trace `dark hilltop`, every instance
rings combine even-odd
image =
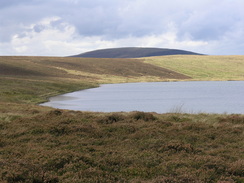
[[[175,49],[155,48],[151,48],[131,47],[125,47],[123,48],[118,48],[102,49],[88,52],[72,56],[70,57],[74,57],[93,58],[132,58],[149,57],[156,56],[175,55],[203,55],[201,54],[188,51]]]

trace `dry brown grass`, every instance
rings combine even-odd
[[[96,82],[101,77],[106,75],[110,77],[116,76],[114,77],[128,78],[139,77],[143,76],[146,77],[158,77],[163,80],[168,79],[189,79],[189,77],[183,75],[167,69],[142,62],[142,61],[134,59],[107,59],[85,58],[76,58],[68,57],[64,58],[54,57],[0,57],[0,62],[2,69],[1,75],[10,76],[14,75],[25,76],[44,76],[49,77],[70,78],[88,80]]]

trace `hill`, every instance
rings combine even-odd
[[[208,75],[213,79],[218,76],[210,73],[220,73],[228,68],[232,79],[243,79],[244,56],[225,56],[221,57],[205,56],[186,56],[151,57],[140,59],[77,58],[45,57],[0,57],[0,178],[1,182],[98,182],[186,182],[244,182],[243,165],[243,141],[244,115],[232,114],[181,114],[177,111],[166,114],[147,113],[141,112],[119,113],[101,113],[61,110],[35,105],[51,96],[87,88],[96,87],[102,83],[137,82],[147,81],[192,80],[181,73],[187,73],[194,79],[205,79],[205,74],[199,68],[210,71]],[[164,64],[168,68],[170,64],[174,70],[179,70],[178,73],[164,68]],[[187,66],[195,70],[193,74],[188,71]],[[227,73],[225,77],[220,79],[227,79]],[[178,62],[183,62],[182,67]]]
[[[133,58],[150,57],[155,56],[174,55],[202,55],[200,54],[188,51],[173,49],[153,48],[149,48],[129,47],[125,47],[123,48],[114,48],[97,50],[84,53],[77,55],[71,56],[73,57],[77,57],[96,58]]]

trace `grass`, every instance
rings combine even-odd
[[[219,81],[228,80],[244,80],[244,56],[201,56],[183,55],[178,56],[170,56],[156,57],[152,57],[144,58],[144,63],[148,63],[175,71],[181,73],[190,77],[194,80],[221,80]]]
[[[42,80],[38,79],[18,78],[14,78],[0,77],[0,92],[1,90],[0,97],[0,102],[4,102],[25,103],[29,103],[33,104],[40,103],[44,101],[47,101],[48,97],[49,97],[77,90],[85,89],[98,86],[97,84],[93,84],[88,82],[84,82],[76,80],[62,79],[55,79],[57,80],[53,79],[55,78]]]
[[[168,68],[161,68],[166,59],[172,60],[172,67],[178,64],[177,59],[183,62],[192,59],[196,67],[198,59],[199,68],[202,64],[199,60],[204,58],[207,63],[213,62],[214,57],[204,56],[173,56],[163,58],[159,57],[149,61],[133,59],[94,59],[39,57],[0,57],[0,172],[0,182],[50,182],[72,182],[76,183],[85,182],[200,182],[244,182],[243,166],[244,168],[243,154],[244,116],[237,114],[187,114],[181,113],[181,107],[173,109],[172,113],[162,114],[138,112],[122,113],[100,113],[59,110],[35,105],[51,96],[76,90],[95,87],[102,83],[153,81],[189,80],[192,78],[201,80],[230,79],[229,76],[219,77],[223,69],[215,70],[216,74],[211,77],[204,77],[200,68],[196,76],[187,74],[185,69],[172,71]],[[232,61],[234,65],[240,62],[239,68],[234,71],[234,66],[229,66],[229,72],[235,73],[231,79],[236,80],[241,79],[239,72],[243,69],[242,56],[224,57],[216,57],[216,62],[221,65],[223,58],[228,58],[225,63]],[[214,73],[210,67],[208,73]]]

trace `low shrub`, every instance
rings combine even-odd
[[[137,112],[133,112],[129,117],[133,119],[139,121],[137,120],[149,121],[153,121],[157,119],[152,113],[150,113],[135,111]]]
[[[58,116],[62,115],[63,112],[60,110],[56,109],[49,112],[50,115]]]
[[[219,117],[219,121],[220,123],[227,122],[235,124],[244,124],[244,115],[237,114],[233,114],[231,115],[226,116],[222,117]]]
[[[49,133],[55,136],[59,136],[66,135],[70,133],[70,129],[68,127],[62,126],[55,126],[57,127],[52,127],[49,129]]]
[[[231,164],[229,169],[229,173],[232,175],[243,177],[244,177],[244,160],[240,160],[236,161],[232,163]]]
[[[195,148],[190,144],[176,143],[169,143],[167,144],[163,147],[159,149],[160,152],[167,151],[171,151],[176,153],[184,151],[183,152],[189,153],[193,153],[195,152]]]
[[[124,116],[116,113],[113,113],[113,114],[100,117],[97,119],[97,122],[103,124],[110,124],[124,120]]]
[[[236,117],[225,115],[167,114],[160,114],[139,112],[123,113],[107,113],[73,112],[62,110],[48,110],[40,111],[38,115],[29,114],[22,116],[18,119],[10,122],[0,121],[0,155],[0,182],[97,182],[215,182],[228,181],[243,182],[243,162],[241,158],[243,151],[240,147],[243,143],[243,135],[242,131],[243,125],[229,122],[219,123],[219,116],[225,120],[229,118],[238,121],[242,116]],[[171,116],[176,115],[181,119],[189,119],[177,123]]]

